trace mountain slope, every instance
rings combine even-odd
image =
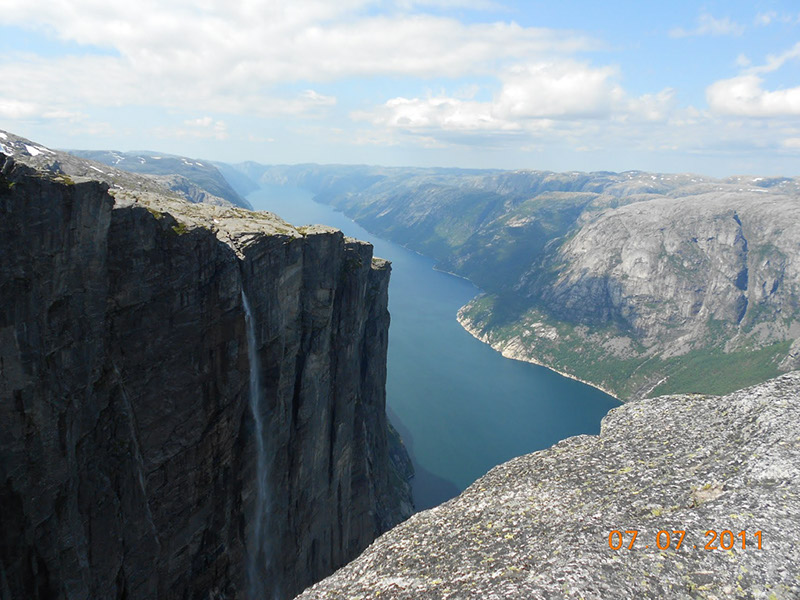
[[[506,172],[305,165],[268,167],[249,164],[246,174],[267,183],[298,185],[314,192],[318,201],[334,205],[372,231],[438,259],[440,268],[469,278],[486,292],[460,312],[459,319],[469,331],[507,356],[537,362],[603,388],[623,399],[663,392],[725,393],[800,366],[800,227],[800,181],[786,178],[736,177],[720,180],[691,174]]]
[[[251,209],[249,203],[238,193],[233,188],[215,165],[206,161],[200,161],[184,157],[146,152],[125,152],[69,150],[70,154],[132,173],[140,173],[155,176],[168,189],[178,192],[191,202],[235,206]]]

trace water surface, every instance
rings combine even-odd
[[[311,193],[291,186],[266,186],[246,197],[256,210],[270,210],[296,226],[320,223],[338,228],[347,235],[374,243],[375,255],[393,261],[388,303],[392,319],[389,338],[387,394],[388,412],[410,451],[417,474],[413,483],[417,509],[431,507],[455,495],[494,466],[516,456],[543,449],[569,436],[598,432],[601,418],[618,402],[601,391],[538,366],[507,359],[467,333],[456,321],[456,311],[480,291],[464,279],[434,270],[432,260],[370,233],[331,207],[313,202]]]

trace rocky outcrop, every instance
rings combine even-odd
[[[604,418],[600,435],[569,438],[546,450],[520,457],[493,469],[454,500],[420,513],[378,539],[360,558],[300,595],[299,599],[369,598],[410,599],[562,598],[591,600],[659,598],[682,599],[756,599],[793,600],[800,597],[800,557],[797,552],[800,529],[800,375],[795,372],[724,397],[689,395],[634,401],[613,410]]]
[[[36,164],[47,149],[29,144],[35,151],[0,157],[0,457],[0,598],[245,598],[249,586],[244,562],[254,543],[255,443],[248,384],[250,368],[242,292],[247,294],[255,321],[255,342],[264,393],[256,407],[263,419],[269,494],[262,559],[256,566],[260,589],[273,598],[289,597],[353,557],[378,534],[411,513],[409,486],[390,466],[384,396],[389,265],[372,257],[372,247],[324,227],[298,230],[271,214],[187,203],[165,196],[162,189],[118,184],[109,195],[109,185]]]

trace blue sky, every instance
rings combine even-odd
[[[154,150],[231,162],[250,160],[268,163],[306,162],[576,170],[620,170],[691,171],[720,176],[738,173],[800,175],[800,4],[794,1],[653,3],[628,1],[376,0],[296,0],[289,2],[238,0],[4,0],[0,18],[0,127],[56,148]]]

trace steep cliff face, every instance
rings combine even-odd
[[[389,264],[372,258],[372,247],[324,227],[299,231],[273,215],[213,206],[189,205],[152,190],[118,189],[113,198],[107,185],[32,168],[0,154],[0,480],[0,598],[243,598],[254,588],[274,598],[288,597],[350,559],[378,534],[410,513],[410,491],[390,466],[384,401]],[[250,369],[242,291],[251,303],[263,393],[254,407],[262,418],[269,493],[263,540],[254,540],[256,447],[248,384]],[[255,583],[248,580],[245,565],[259,543]]]
[[[399,600],[515,598],[524,599],[733,599],[796,600],[800,595],[800,556],[797,552],[800,521],[800,371],[724,397],[692,395],[664,397],[635,401],[612,410],[603,421],[600,435],[569,438],[551,448],[501,464],[448,503],[420,513],[379,538],[357,560],[303,593],[299,599],[386,598]]]

